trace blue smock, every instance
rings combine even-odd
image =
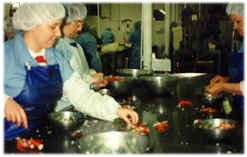
[[[136,30],[130,34],[128,41],[132,44],[132,48],[130,50],[129,56],[128,67],[131,69],[138,69],[140,68],[140,64],[141,50],[141,32],[140,30]]]
[[[115,39],[114,35],[111,30],[107,30],[107,29],[103,32],[102,32],[101,36],[102,44],[104,45],[108,44],[113,43]]]
[[[232,52],[230,55],[230,62],[228,70],[228,74],[230,79],[229,81],[235,83],[239,83],[239,82],[244,80],[244,47],[242,46],[238,52]],[[241,111],[243,111],[244,99],[244,97],[242,96],[237,95],[236,97],[235,95],[234,102],[237,104]]]
[[[23,136],[28,135],[29,131],[42,125],[46,122],[45,118],[47,117],[48,113],[52,111],[55,104],[58,99],[62,96],[63,82],[67,80],[71,76],[72,72],[68,64],[59,53],[55,52],[53,48],[46,49],[45,53],[48,64],[47,66],[40,66],[29,53],[25,43],[23,39],[23,34],[24,33],[20,32],[11,40],[5,43],[4,57],[4,89],[6,94],[14,99],[18,103],[22,106],[27,115],[29,126],[27,130],[23,126],[17,127],[16,123],[9,122],[5,118],[5,140],[10,140],[15,138],[20,135]]]
[[[102,72],[102,62],[99,55],[97,51],[97,41],[95,37],[89,32],[88,31],[86,32],[82,32],[75,40],[80,44],[83,49],[85,53],[85,56],[87,60],[89,67],[96,70],[98,72]]]

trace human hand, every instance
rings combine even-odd
[[[120,107],[122,108],[119,108],[117,113],[120,118],[122,119],[128,124],[132,126],[134,126],[138,123],[139,119],[138,115],[133,109],[124,107]]]
[[[108,82],[105,78],[104,80],[104,74],[102,73],[97,73],[93,75],[93,82],[96,88],[106,87],[105,86],[109,83]]]
[[[92,76],[93,78],[93,82],[96,82],[104,79],[104,74],[102,73],[96,73]]]
[[[227,82],[229,80],[227,79],[229,78],[225,77],[219,75],[217,75],[212,79],[210,81],[210,86],[212,86],[217,83],[223,82]]]
[[[220,83],[216,83],[212,86],[208,86],[206,87],[206,91],[214,96],[216,96],[222,92],[224,91],[224,89],[225,83],[223,82],[218,82]]]
[[[5,106],[4,113],[7,120],[13,122],[17,122],[18,128],[23,122],[24,127],[27,128],[28,128],[28,123],[26,114],[22,107],[14,100],[12,98],[8,98],[5,104]]]

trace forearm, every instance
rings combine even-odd
[[[117,112],[120,106],[112,97],[106,96],[101,96],[100,94],[90,90],[88,84],[82,81],[78,75],[74,73],[69,80],[67,80],[64,84],[64,91],[67,97],[77,110],[81,112],[100,119],[111,121],[118,117]]]
[[[93,77],[89,74],[85,74],[87,73],[83,74],[82,79],[84,82],[89,84],[93,83]]]
[[[223,87],[223,91],[233,94],[239,95],[243,95],[243,91],[241,90],[240,83],[224,83]]]

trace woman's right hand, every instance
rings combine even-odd
[[[108,83],[109,82],[105,79],[104,78],[104,74],[102,73],[97,73],[93,75],[93,83],[95,84],[96,88],[100,88],[105,87]]]
[[[139,119],[138,113],[136,113],[133,109],[126,107],[123,107],[119,108],[117,113],[120,118],[122,119],[128,124],[132,126],[134,126],[138,123]]]
[[[28,128],[28,123],[26,114],[22,107],[14,100],[13,99],[9,97],[6,101],[5,103],[5,107],[4,111],[6,119],[9,121],[13,122],[17,122],[18,128],[23,122],[23,126],[26,128]]]

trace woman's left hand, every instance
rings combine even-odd
[[[139,120],[138,114],[132,109],[130,108],[124,108],[122,107],[118,109],[118,113],[117,113],[121,119],[122,119],[128,124],[132,126],[137,124]]]

